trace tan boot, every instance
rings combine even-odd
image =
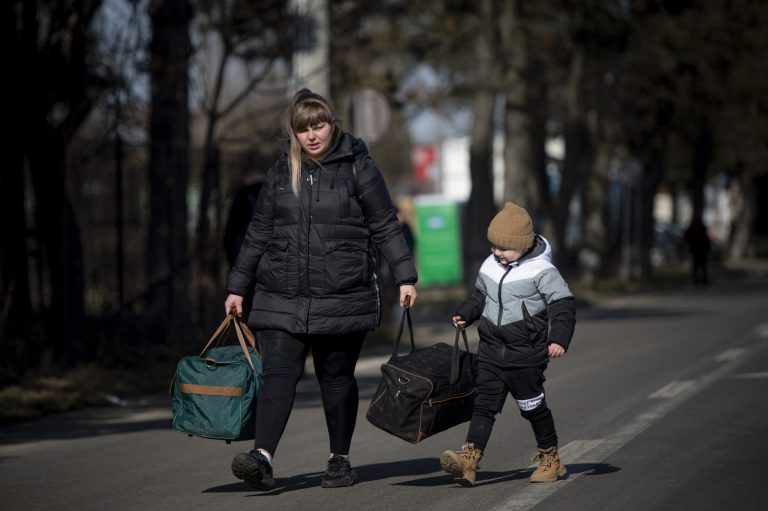
[[[475,486],[476,472],[480,460],[482,456],[482,450],[474,448],[474,444],[464,444],[459,452],[448,450],[443,452],[440,458],[441,465],[444,471],[452,475],[455,481],[463,486],[470,487]]]
[[[538,466],[530,477],[530,481],[534,483],[553,482],[566,475],[567,471],[564,464],[560,460],[557,447],[553,446],[545,450],[539,449],[531,455],[531,462],[533,462],[538,458],[540,461]]]

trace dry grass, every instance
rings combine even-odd
[[[22,382],[0,389],[0,426],[37,418],[54,413],[58,413],[81,408],[85,406],[105,405],[115,400],[150,393],[161,392],[167,389],[173,374],[175,364],[156,362],[148,362],[140,367],[110,368],[100,367],[94,364],[88,364],[55,376],[47,375],[32,375],[25,377]]]

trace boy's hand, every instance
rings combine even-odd
[[[465,320],[459,315],[456,315],[452,317],[452,321],[455,327],[460,328],[458,329],[463,330],[465,329],[467,324]]]
[[[565,353],[565,349],[560,345],[556,343],[551,343],[548,347],[548,354],[550,358],[557,358],[563,356]]]

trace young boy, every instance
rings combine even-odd
[[[508,201],[488,226],[487,236],[492,245],[491,254],[482,264],[476,283],[476,290],[458,309],[452,319],[455,325],[462,329],[479,318],[479,338],[478,389],[466,442],[459,451],[446,450],[440,457],[441,467],[461,485],[471,487],[475,485],[477,466],[490,436],[496,415],[501,412],[508,392],[514,397],[523,417],[531,423],[538,447],[531,460],[539,459],[540,463],[530,478],[531,482],[551,482],[566,475],[566,470],[558,455],[555,425],[544,395],[544,373],[549,359],[565,355],[575,327],[574,299],[567,284],[551,261],[551,247],[542,236],[534,234],[531,219],[526,210]]]

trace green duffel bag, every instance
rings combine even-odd
[[[232,313],[227,316],[198,356],[186,356],[179,361],[171,388],[173,409],[173,429],[191,436],[230,441],[254,439],[255,402],[262,375],[261,358],[252,333],[237,315]],[[235,330],[240,345],[222,346],[218,345],[225,340],[231,329]]]

